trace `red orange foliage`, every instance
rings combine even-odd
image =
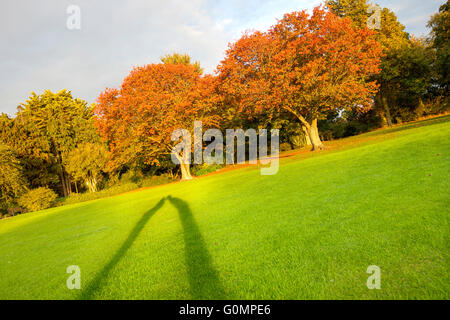
[[[155,162],[163,154],[170,154],[173,144],[171,140],[172,132],[177,129],[193,130],[193,120],[201,120],[205,126],[214,125],[217,121],[213,113],[218,97],[215,93],[216,79],[211,76],[202,77],[192,65],[172,64],[151,64],[134,68],[130,74],[124,81],[120,89],[107,89],[99,96],[95,110],[96,118],[96,125],[103,138],[109,143],[112,156],[111,167],[116,168],[123,164],[129,163],[140,157],[148,163]]]
[[[264,111],[278,112],[283,109],[293,113],[307,129],[314,147],[322,148],[317,129],[317,122],[329,109],[343,109],[358,106],[362,109],[370,107],[378,87],[375,81],[370,80],[372,76],[380,72],[379,64],[382,51],[371,30],[353,28],[350,20],[341,18],[317,6],[311,16],[304,11],[287,14],[267,32],[246,33],[240,40],[229,46],[225,60],[218,66],[221,82],[221,89],[226,96],[227,103],[237,106],[238,110],[252,114]]]

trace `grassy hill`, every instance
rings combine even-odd
[[[299,153],[281,159],[280,172],[274,176],[261,176],[257,167],[247,167],[188,181],[98,200],[31,213],[0,221],[0,299],[198,299],[202,298],[255,299],[401,299],[432,298],[447,299],[450,291],[449,263],[450,161],[450,116],[388,129],[329,143],[328,150],[318,153]],[[66,286],[68,265],[77,265],[81,268],[82,290],[69,290]],[[369,290],[366,284],[370,264],[381,267],[381,290]]]

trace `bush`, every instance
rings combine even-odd
[[[319,132],[322,140],[326,141],[345,138],[346,137],[358,135],[382,127],[382,118],[373,110],[369,110],[368,112],[360,113],[353,111],[349,111],[339,116],[332,114],[326,119],[319,121]]]
[[[65,205],[70,204],[99,199],[116,195],[137,189],[141,186],[135,183],[125,183],[127,184],[122,184],[111,187],[97,192],[87,193],[73,193],[67,197],[64,203]]]
[[[7,214],[8,205],[6,201],[2,200],[0,200],[0,218],[2,218],[2,216]]]
[[[222,168],[223,166],[224,165],[216,164],[212,164],[210,165],[206,163],[204,163],[204,164],[192,167],[191,171],[194,176],[200,176],[208,174],[216,171]]]
[[[284,142],[283,144],[282,142],[279,148],[280,152],[288,151],[292,150],[292,147],[290,143]]]
[[[108,187],[103,190],[91,193],[73,193],[66,198],[63,205],[71,204],[104,198],[113,196],[124,193],[141,188],[142,187],[147,187],[165,184],[172,182],[173,180],[168,174],[164,174],[160,176],[155,176],[142,178],[143,174],[139,172],[133,171],[129,171],[121,177],[120,180],[116,180],[116,184],[107,186]]]
[[[163,174],[159,176],[157,176],[147,177],[141,180],[140,185],[142,187],[149,187],[159,185],[166,184],[170,183],[174,181],[169,175],[170,174]]]
[[[427,116],[430,115],[442,114],[450,111],[450,98],[448,97],[439,97],[426,102],[423,107],[423,115]]]
[[[27,208],[30,211],[37,211],[41,210],[46,209],[52,206],[57,198],[57,194],[49,188],[43,187],[39,187],[41,188],[34,189],[27,192],[18,199],[18,204],[23,207]]]
[[[306,135],[304,134],[297,134],[289,136],[289,142],[291,145],[291,149],[298,149],[302,148],[306,146]]]
[[[143,179],[143,173],[138,169],[130,169],[124,173],[120,176],[120,184],[137,183]]]

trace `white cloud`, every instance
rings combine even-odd
[[[18,0],[14,1],[1,1],[0,6],[0,111],[13,114],[18,104],[25,101],[31,91],[41,92],[45,89],[56,91],[65,88],[72,90],[74,96],[93,102],[104,87],[118,87],[134,65],[141,65],[159,61],[159,57],[175,51],[190,54],[195,60],[199,60],[207,72],[212,72],[223,57],[228,43],[235,40],[247,29],[266,29],[285,13],[296,10],[310,9],[321,2],[320,0],[170,0],[136,0],[130,1],[90,0]],[[81,9],[81,31],[66,29],[66,7],[76,3]],[[426,16],[428,5],[417,5],[413,8],[396,7],[400,16],[407,10]],[[415,26],[422,23],[423,18],[409,21]],[[438,4],[433,4],[431,13],[437,11]]]

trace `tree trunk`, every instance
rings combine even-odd
[[[66,186],[64,180],[64,174],[61,166],[59,166],[59,170],[60,180],[61,184],[64,197],[67,197],[68,194],[67,193]]]
[[[182,176],[182,180],[192,180],[193,178],[190,172],[190,164],[188,163],[184,163],[184,159],[179,154],[175,153],[175,157],[177,158],[180,163],[180,165]]]
[[[69,178],[66,174],[62,163],[62,158],[59,152],[57,155],[58,168],[59,167],[61,183],[63,191],[64,197],[66,197],[70,194],[71,194],[72,189],[71,188],[71,183]]]
[[[311,140],[308,133],[306,126],[302,125],[302,129],[305,135],[306,143],[307,147],[308,146],[312,145]]]
[[[69,176],[66,174],[64,174],[66,183],[67,194],[70,195],[72,192],[72,188],[70,176]]]
[[[190,172],[190,164],[187,164],[183,163],[179,166],[181,166],[182,178],[182,180],[192,180],[193,178]]]
[[[306,125],[306,130],[308,134],[310,141],[312,145],[312,151],[322,150],[325,148],[320,138],[317,125],[317,119],[314,119],[311,124]]]
[[[389,107],[386,96],[383,93],[381,98],[383,107],[385,114],[386,120],[389,127],[393,126],[392,125],[392,121]]]
[[[96,178],[92,178],[92,180],[93,192],[97,192],[97,182]]]
[[[62,165],[60,165],[60,175],[61,183],[63,191],[64,197],[66,197],[72,193],[70,178],[68,177],[67,176]]]
[[[94,178],[87,178],[86,181],[86,183],[89,189],[89,193],[90,192],[92,193],[97,191],[97,180]]]

